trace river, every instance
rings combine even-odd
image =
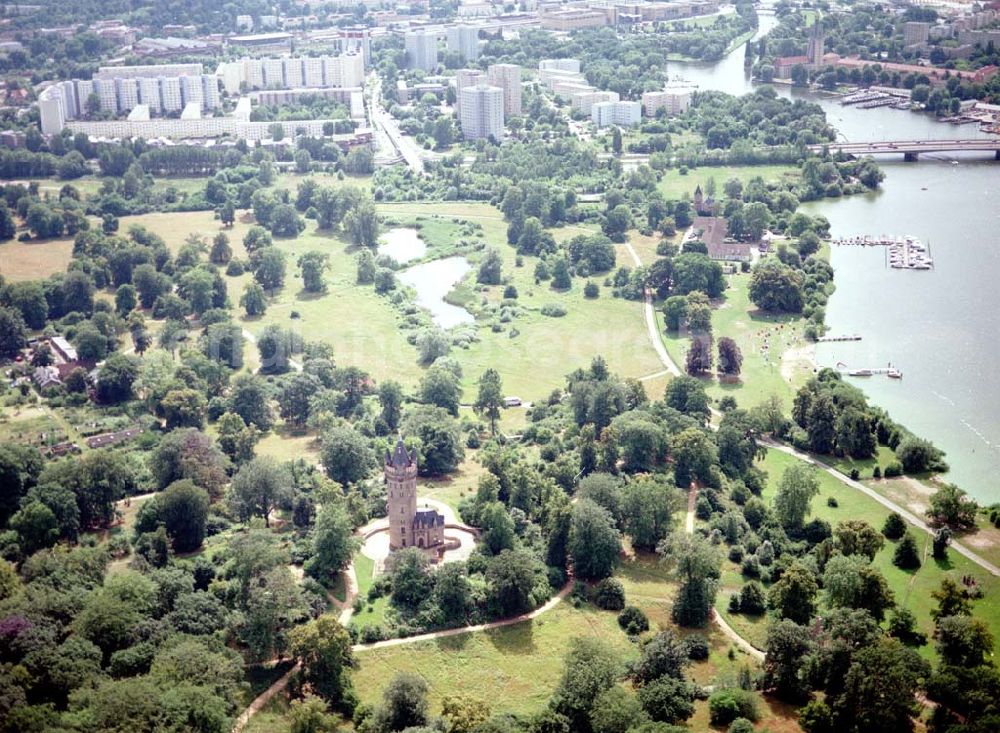
[[[817,345],[817,362],[824,367],[841,361],[855,367],[897,366],[904,374],[902,381],[875,377],[852,379],[876,403],[917,434],[929,438],[946,451],[951,470],[947,476],[982,503],[1000,502],[1000,491],[992,481],[1000,469],[1000,378],[991,365],[999,350],[992,339],[1000,335],[1000,288],[995,280],[1000,264],[1000,164],[989,154],[924,155],[916,164],[882,156],[878,160],[887,175],[880,191],[865,195],[808,203],[802,210],[829,218],[833,236],[860,234],[914,235],[930,245],[936,269],[928,272],[898,271],[886,268],[883,248],[834,247],[831,256],[837,288],[828,305],[826,321],[831,333],[861,333],[863,341]],[[849,141],[966,138],[985,136],[973,125],[956,126],[936,122],[924,115],[884,108],[869,110],[841,106],[836,99],[776,86],[781,95],[819,102],[842,138]],[[670,72],[706,88],[738,95],[753,90],[743,66],[744,48],[739,48],[717,64],[671,64]],[[762,15],[760,35],[775,27],[774,17]]]

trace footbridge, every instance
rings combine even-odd
[[[905,160],[916,160],[921,153],[963,152],[967,151],[980,152],[993,152],[996,160],[1000,160],[1000,138],[982,138],[980,139],[961,139],[859,142],[834,142],[807,146],[810,151],[820,153],[825,150],[831,153],[840,153],[857,156],[868,155],[901,154]]]

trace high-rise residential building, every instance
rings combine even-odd
[[[931,24],[926,22],[907,22],[903,24],[904,43],[906,46],[926,43],[929,37],[930,33]]]
[[[521,115],[522,109],[522,96],[521,67],[514,64],[495,64],[489,66],[487,71],[488,83],[503,90],[504,98],[504,112],[505,118]]]
[[[284,58],[283,61],[285,88],[299,88],[303,86],[303,67],[301,58]]]
[[[465,88],[487,83],[487,75],[479,69],[460,69],[456,71],[456,100],[460,100],[462,91]]]
[[[119,111],[116,85],[115,80],[93,80],[94,90],[98,97],[101,111],[115,114]]]
[[[356,54],[345,54],[338,56],[324,58],[324,69],[325,85],[333,87],[358,87],[364,84],[364,64],[363,55]]]
[[[472,87],[467,87],[462,90],[460,101],[460,125],[465,138],[471,140],[491,138],[498,142],[502,139],[504,118],[503,99],[503,90],[498,87],[481,84]]]
[[[631,101],[619,101],[617,102],[603,102],[594,104],[591,113],[592,120],[599,128],[611,125],[615,125],[623,127],[632,127],[638,125],[641,120],[642,107],[639,102]]]
[[[65,119],[70,120],[76,119],[81,115],[80,104],[76,89],[76,83],[73,81],[65,81],[60,83]]]
[[[165,77],[160,79],[160,86],[163,112],[180,112],[183,108],[183,99],[181,89],[180,77]]]
[[[220,64],[216,72],[226,91],[231,94],[238,93],[244,85],[249,89],[282,89],[362,86],[364,82],[364,61],[360,52],[335,56],[309,57],[304,58],[292,57],[259,59],[249,58]]]
[[[139,104],[138,87],[137,79],[133,78],[116,78],[114,82],[116,89],[118,110],[127,111],[132,109]]]
[[[437,32],[425,30],[416,30],[406,33],[405,38],[406,62],[408,68],[421,69],[432,72],[438,65]]]
[[[145,77],[137,79],[140,103],[147,106],[151,113],[158,113],[162,111],[162,103],[160,93],[160,86],[159,79]]]
[[[259,59],[244,59],[242,62],[244,78],[249,88],[265,88],[263,68],[263,61]]]
[[[182,102],[185,106],[192,103],[202,104],[204,100],[204,93],[202,80],[200,76],[185,76],[180,78]]]
[[[580,73],[580,60],[569,58],[561,59],[544,59],[539,62],[539,70],[557,70],[575,73]]]
[[[324,77],[324,61],[322,57],[309,57],[302,60],[303,66],[303,86],[308,87],[320,87],[325,86]]]
[[[212,75],[202,75],[201,77],[203,88],[203,107],[206,109],[217,109],[221,104],[218,78]]]
[[[284,77],[284,64],[282,58],[265,58],[262,61],[263,87],[268,88],[286,88]]]
[[[95,93],[94,88],[94,84],[92,80],[76,80],[77,104],[80,116],[85,116],[87,113],[87,106],[91,95]]]
[[[447,50],[451,52],[456,52],[461,56],[462,60],[467,62],[476,60],[479,55],[479,31],[477,27],[464,25],[455,25],[447,28],[446,32]]]
[[[371,42],[369,28],[361,26],[352,27],[341,29],[340,34],[340,50],[342,54],[360,54],[362,58],[363,69],[371,65]]]
[[[39,109],[41,132],[47,135],[58,134],[63,128],[66,120],[65,99],[60,85],[54,84],[42,91],[39,97],[38,105]]]

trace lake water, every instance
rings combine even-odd
[[[387,231],[379,237],[379,244],[377,250],[377,255],[390,257],[398,263],[403,264],[423,257],[427,249],[426,243],[420,238],[416,229],[403,227],[397,227]]]
[[[416,303],[429,311],[435,324],[444,329],[474,322],[474,316],[466,309],[447,303],[444,299],[452,289],[471,269],[471,265],[464,257],[454,256],[416,265],[398,273],[399,280],[416,291]]]
[[[992,154],[923,155],[918,163],[904,163],[899,157],[877,157],[887,175],[880,191],[871,194],[808,203],[803,210],[828,217],[834,237],[858,234],[914,235],[930,246],[936,269],[928,272],[899,271],[886,268],[884,248],[834,247],[832,254],[837,289],[826,309],[830,333],[861,333],[863,341],[817,345],[817,362],[832,367],[839,361],[858,367],[884,366],[890,361],[904,373],[902,381],[876,377],[852,379],[869,397],[917,434],[931,439],[947,452],[951,470],[948,477],[983,503],[1000,501],[995,477],[1000,471],[1000,376],[993,369],[1000,329],[1000,288],[995,280],[1000,269],[1000,162],[992,161]],[[782,96],[807,98],[820,104],[842,138],[849,141],[966,138],[986,136],[973,125],[955,126],[936,122],[925,115],[889,109],[861,110],[840,105],[837,100],[777,87]],[[670,70],[706,88],[742,95],[753,88],[744,70],[742,47],[716,65],[672,64]],[[761,15],[762,33],[772,29],[775,19]]]

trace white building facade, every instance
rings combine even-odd
[[[460,101],[460,123],[464,137],[469,140],[486,139],[491,138],[498,142],[502,139],[504,126],[503,90],[498,87],[481,84],[473,87],[463,88]]]

